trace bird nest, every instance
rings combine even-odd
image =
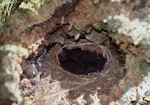
[[[110,94],[113,88],[120,80],[124,75],[124,71],[121,65],[108,48],[104,47],[105,46],[95,44],[84,40],[85,41],[73,42],[68,42],[67,44],[61,45],[63,44],[56,43],[52,46],[50,48],[43,50],[46,52],[38,58],[36,64],[39,72],[41,73],[39,82],[38,83],[38,88],[35,95],[36,99],[35,98],[35,103],[38,105],[44,104],[46,105],[51,104],[55,105],[70,104],[75,104],[80,105],[81,103],[88,104],[99,102],[102,94],[106,95]],[[97,99],[93,99],[92,97],[97,97]]]

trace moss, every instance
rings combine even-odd
[[[7,21],[9,18],[19,6],[22,0],[1,0],[0,3],[0,34],[4,31],[5,27],[5,25]]]
[[[147,72],[149,72],[150,70],[150,65],[144,60],[139,59],[135,60],[135,70],[139,71],[140,70]]]
[[[93,25],[94,29],[98,30],[102,30],[107,31],[109,30],[107,26],[104,22],[100,21],[94,24]]]

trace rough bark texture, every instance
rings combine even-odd
[[[1,37],[0,41],[1,45],[0,50],[0,70],[1,74],[0,83],[0,88],[5,91],[0,91],[0,102],[7,102],[8,104],[21,101],[20,91],[23,93],[23,103],[26,105],[34,105],[32,104],[40,105],[42,104],[47,105],[51,102],[56,105],[68,104],[83,105],[87,104],[106,105],[130,105],[147,104],[150,99],[150,87],[149,89],[150,79],[149,73],[150,67],[149,65],[150,61],[150,17],[150,1],[146,0],[72,0],[49,0],[39,11],[38,17],[27,11],[24,15],[25,10],[20,10],[20,14],[22,15],[21,19],[15,18],[19,15],[14,14],[7,24],[9,27]],[[108,60],[103,69],[100,73],[87,76],[87,75],[80,76],[67,72],[61,67],[58,56],[64,48],[71,49],[75,48],[76,47],[86,51],[99,53],[105,57]],[[29,57],[22,62],[22,57]],[[17,92],[11,92],[15,88]],[[14,44],[8,46],[6,44]],[[20,90],[16,88],[20,86]],[[21,61],[22,68],[20,66]]]

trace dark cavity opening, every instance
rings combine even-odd
[[[98,54],[95,52],[84,51],[79,48],[74,48],[76,49],[63,49],[63,52],[62,53],[58,55],[59,61],[61,65],[62,68],[63,66],[63,69],[75,74],[80,74],[78,75],[84,74],[86,75],[98,73],[102,70],[107,60],[102,55]]]

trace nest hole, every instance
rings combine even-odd
[[[61,67],[65,70],[72,73],[80,75],[86,75],[98,73],[103,69],[105,64],[107,60],[107,59],[102,56],[103,55],[98,54],[95,52],[93,52],[81,50],[81,48],[69,49],[64,48],[62,52],[58,56],[60,64]]]

